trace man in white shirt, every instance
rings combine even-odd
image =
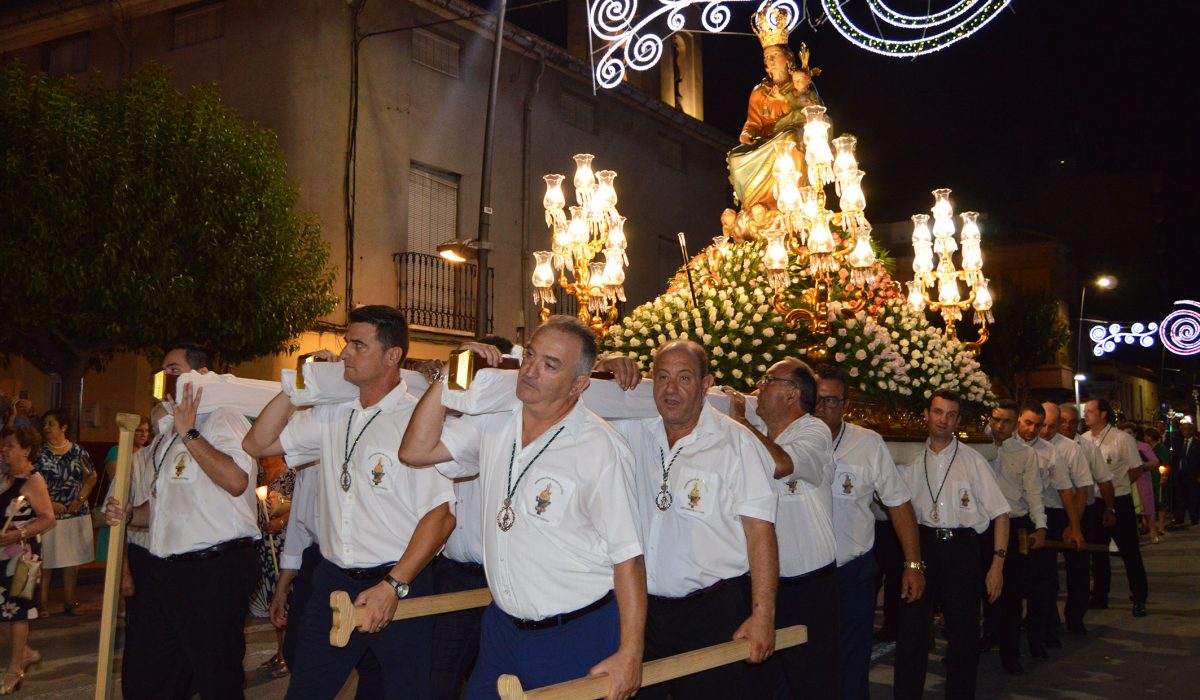
[[[611,427],[577,400],[589,383],[597,348],[594,334],[575,318],[555,315],[536,331],[526,347],[517,382],[516,399],[510,412],[465,417],[444,424],[443,383],[434,383],[421,399],[400,449],[401,460],[413,467],[434,465],[454,479],[479,474],[479,503],[485,570],[493,601],[484,613],[479,655],[467,686],[467,699],[496,698],[496,681],[501,674],[518,675],[524,688],[538,688],[590,674],[609,674],[609,700],[626,700],[640,686],[646,604],[645,569],[634,485],[633,461],[627,445]],[[464,346],[485,356],[493,366],[499,363],[500,352],[494,347],[473,342]]]
[[[324,350],[319,359],[344,362],[345,379],[359,388],[358,399],[295,412],[289,397],[281,392],[263,409],[243,444],[254,455],[321,453],[316,514],[317,538],[322,556],[313,573],[312,601],[300,619],[291,621],[298,640],[287,698],[328,698],[336,695],[362,658],[372,655],[380,662],[384,697],[430,698],[432,618],[419,618],[392,623],[393,613],[400,598],[432,594],[433,586],[429,563],[443,545],[454,524],[452,483],[433,470],[409,470],[395,457],[416,402],[400,376],[400,366],[408,350],[408,325],[398,310],[378,305],[355,308],[349,315],[345,347],[339,356]],[[314,603],[328,600],[331,591],[346,591],[365,614],[357,633],[343,649],[328,644],[330,619],[328,609]]]
[[[1045,540],[1046,522],[1042,499],[1043,477],[1038,454],[1013,433],[1018,425],[1018,405],[1010,399],[1001,399],[991,413],[990,425],[993,441],[997,447],[997,457],[990,463],[998,485],[1009,505],[1009,536],[1006,548],[1011,555],[1005,557],[1003,564],[1003,592],[994,603],[984,602],[984,640],[980,646],[985,650],[993,639],[998,643],[1003,668],[1010,674],[1019,675],[1024,672],[1020,659],[1020,631],[1023,593],[1027,587],[1028,569],[1028,556],[1020,556],[1018,552],[1018,532],[1023,530],[1032,537],[1032,546],[1037,547]],[[980,552],[984,570],[989,568],[993,559],[992,553]],[[995,539],[990,527],[981,537],[981,544],[988,545]],[[1029,417],[1029,411],[1020,411],[1021,417]],[[1038,654],[1031,641],[1031,650],[1036,658]],[[1031,613],[1036,608],[1031,601]]]
[[[244,622],[258,574],[255,541],[260,538],[256,515],[257,501],[254,488],[256,464],[241,446],[249,424],[246,418],[225,407],[200,415],[203,390],[182,382],[177,389],[179,400],[166,399],[173,415],[163,420],[159,440],[147,448],[151,468],[134,474],[144,481],[131,491],[142,499],[122,509],[111,499],[106,514],[111,524],[124,518],[134,527],[149,527],[148,549],[152,557],[136,613],[157,622],[125,648],[122,688],[126,698],[187,698],[198,692],[203,699],[243,698]],[[199,346],[181,344],[167,348],[162,367],[167,374],[181,375],[193,370],[206,374],[209,355]]]
[[[908,602],[920,598],[925,586],[918,531],[910,495],[880,435],[874,431],[845,421],[844,416],[849,406],[848,382],[841,370],[831,365],[819,365],[814,369],[817,378],[815,415],[828,427],[833,440],[834,476],[831,483],[833,526],[836,547],[839,639],[843,700],[864,700],[869,697],[869,671],[878,569],[873,551],[876,521],[871,506],[876,497],[888,511],[890,522],[904,552],[904,566],[899,597]],[[781,495],[781,513],[785,503]]]
[[[1082,523],[1087,494],[1094,483],[1086,456],[1078,444],[1060,434],[1061,412],[1058,406],[1051,402],[1042,402],[1045,415],[1040,433],[1041,441],[1049,444],[1053,449],[1055,457],[1064,465],[1072,486],[1070,498],[1064,498],[1062,493],[1050,488],[1043,493],[1047,520],[1047,540],[1061,541],[1079,548],[1085,544]],[[1044,629],[1046,646],[1053,648],[1060,647],[1059,630],[1062,622],[1057,605],[1059,582],[1057,571],[1057,552],[1051,552],[1052,560],[1043,571],[1044,594],[1050,602],[1049,616]],[[1085,576],[1083,590],[1086,595],[1086,553],[1061,550],[1070,577],[1073,566],[1068,561],[1073,558],[1083,561]],[[1076,633],[1080,629],[1072,625],[1070,631]]]
[[[994,602],[1003,590],[1003,567],[1009,539],[1008,505],[988,462],[975,450],[959,442],[955,435],[960,419],[961,398],[953,390],[939,389],[932,394],[924,414],[930,431],[926,446],[914,462],[901,470],[911,494],[921,536],[921,550],[927,566],[925,596],[900,606],[895,667],[894,696],[899,700],[919,699],[923,692],[930,640],[930,628],[934,606],[939,604],[944,616],[948,645],[945,693],[950,698],[972,698],[975,692],[978,655],[980,595],[986,586],[989,602]],[[994,524],[993,557],[986,575],[981,582],[978,534],[986,530]]]
[[[1075,403],[1064,403],[1059,405],[1060,418],[1058,427],[1060,435],[1074,443],[1086,462],[1093,485],[1076,494],[1076,500],[1083,503],[1081,526],[1085,543],[1107,545],[1110,539],[1105,524],[1115,524],[1115,495],[1110,468],[1092,442],[1087,440],[1079,433],[1080,419],[1078,408]],[[1077,634],[1086,634],[1083,618],[1089,606],[1089,585],[1091,576],[1089,570],[1092,555],[1085,552],[1064,552],[1068,593],[1063,612],[1068,631]]]
[[[1088,430],[1083,439],[1093,444],[1112,471],[1115,522],[1103,524],[1116,544],[1124,562],[1131,595],[1133,617],[1146,617],[1146,602],[1148,594],[1147,578],[1139,547],[1137,521],[1131,494],[1131,486],[1146,470],[1133,437],[1120,430],[1114,430],[1109,421],[1110,407],[1106,399],[1093,399],[1085,403],[1084,420]],[[1107,609],[1111,580],[1111,570],[1107,553],[1094,553],[1093,558],[1093,585],[1089,607]]]
[[[787,358],[771,366],[757,384],[758,396],[756,412],[768,430],[763,433],[746,419],[744,396],[731,389],[724,390],[731,398],[730,416],[752,432],[769,452],[774,462],[775,487],[779,498],[776,520],[776,534],[779,548],[780,576],[776,602],[776,627],[805,624],[808,631],[808,643],[782,651],[763,667],[761,680],[772,689],[781,674],[794,698],[815,687],[826,688],[832,696],[841,696],[841,685],[838,607],[829,603],[839,599],[831,490],[834,470],[832,441],[828,427],[813,414],[816,401],[816,382],[810,366],[796,358]]]
[[[779,573],[779,553],[775,531],[777,492],[771,480],[776,463],[755,434],[707,404],[704,395],[713,383],[706,351],[693,341],[674,340],[658,348],[651,371],[658,418],[616,421],[614,426],[628,438],[636,461],[636,483],[646,545],[647,582],[649,598],[646,632],[646,660],[651,660],[741,638],[749,639],[751,664],[764,662],[774,650],[776,590]],[[643,689],[638,698],[729,698],[746,695],[751,681],[761,677],[740,662]]]

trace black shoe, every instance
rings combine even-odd
[[[1132,615],[1139,618],[1147,616],[1147,611],[1146,606],[1144,602],[1134,602],[1133,604]]]
[[[1045,659],[1050,657],[1046,649],[1042,644],[1031,642],[1030,645],[1030,653],[1032,658],[1037,659]]]
[[[1104,610],[1108,608],[1108,602],[1106,598],[1103,599],[1099,598],[1091,598],[1088,603],[1088,609],[1097,610]]]
[[[1002,659],[1002,665],[1005,671],[1011,675],[1024,675],[1024,669],[1019,660],[1013,659]]]
[[[1087,630],[1083,622],[1073,623],[1068,622],[1066,626],[1069,633],[1077,635],[1087,635]]]
[[[1046,641],[1045,647],[1049,649],[1060,649],[1063,647],[1062,642],[1058,639],[1051,639]]]

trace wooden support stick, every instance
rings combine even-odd
[[[1037,549],[1046,549],[1072,552],[1070,551],[1091,552],[1110,553],[1108,547],[1104,545],[1085,544],[1082,549],[1076,550],[1074,545],[1061,541],[1053,541],[1049,540],[1043,542],[1042,546]],[[1031,552],[1030,536],[1027,531],[1023,529],[1018,529],[1018,550],[1020,555],[1027,555]]]
[[[643,664],[642,686],[646,687],[728,664],[746,660],[749,656],[749,644],[747,640],[736,640],[649,662]],[[527,692],[522,688],[518,677],[510,675],[502,675],[496,683],[501,700],[594,700],[605,697],[608,692],[608,675],[600,674],[541,688]],[[802,624],[776,630],[776,651],[805,643],[807,639],[807,628]]]
[[[95,700],[107,700],[113,696],[111,682],[121,575],[122,574],[126,526],[124,521],[115,526],[111,526],[106,564],[98,659],[94,695]],[[125,504],[129,496],[134,433],[141,421],[139,414],[119,413],[116,418],[119,434],[117,467],[113,481],[114,485],[113,495],[120,504]]]
[[[464,610],[485,606],[491,603],[490,591],[486,588],[420,597],[400,601],[393,616],[393,621]],[[332,610],[332,623],[330,633],[330,645],[337,647],[347,646],[351,635],[362,622],[362,608],[355,607],[348,593],[344,591],[335,591],[330,594],[329,604]]]

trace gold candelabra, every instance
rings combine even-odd
[[[617,318],[617,303],[626,301],[623,286],[628,261],[624,228],[626,219],[615,209],[618,199],[613,183],[618,173],[610,170],[592,171],[592,154],[578,154],[573,157],[577,165],[573,181],[577,205],[569,207],[570,219],[565,212],[566,200],[562,187],[564,175],[552,174],[544,176],[547,187],[543,202],[547,223],[552,239],[552,250],[534,252],[535,266],[532,277],[534,303],[540,307],[540,317],[544,322],[551,313],[546,304],[557,304],[554,292],[555,281],[568,294],[577,298],[579,305],[578,318],[603,338]],[[602,251],[604,261],[595,259]]]
[[[981,234],[977,221],[979,215],[975,212],[963,212],[958,244],[954,239],[955,227],[949,188],[933,189],[934,199],[932,232],[929,225],[930,215],[918,214],[913,216],[914,280],[908,282],[908,303],[919,312],[928,307],[931,311],[940,312],[945,323],[947,337],[956,336],[956,326],[967,309],[974,309],[974,323],[980,326],[978,341],[964,343],[970,351],[977,352],[990,336],[987,324],[994,321],[988,279],[983,276],[980,244]],[[961,242],[961,270],[955,267],[952,254],[958,249]],[[967,293],[964,299],[959,286],[960,281],[965,285]],[[938,263],[934,265],[933,254],[938,253]],[[936,286],[936,299],[932,292]]]

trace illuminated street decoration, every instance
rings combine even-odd
[[[593,63],[595,82],[602,87],[611,88],[623,82],[628,69],[642,71],[656,66],[663,53],[663,42],[673,34],[687,29],[688,21],[685,11],[693,5],[700,5],[700,26],[709,33],[720,33],[728,27],[732,14],[729,6],[735,3],[759,2],[758,10],[771,9],[781,11],[790,32],[808,15],[805,0],[646,0],[650,11],[639,17],[639,0],[590,0],[588,15],[589,29],[600,47],[595,51],[601,57]],[[808,20],[815,26],[827,20],[850,42],[871,52],[893,57],[914,57],[938,51],[970,36],[996,17],[1012,0],[956,0],[942,10],[934,11],[931,0],[927,15],[906,15],[893,9],[883,0],[866,0],[861,6],[870,11],[860,19],[869,19],[876,33],[861,29],[845,9],[846,0],[818,0],[826,17]],[[883,25],[888,27],[898,37],[884,36]],[[659,36],[664,19],[667,34]]]
[[[1148,348],[1153,346],[1156,334],[1167,350],[1177,355],[1188,356],[1200,354],[1200,311],[1200,302],[1189,300],[1177,300],[1176,306],[1186,305],[1194,308],[1180,308],[1167,315],[1160,323],[1133,323],[1127,328],[1121,324],[1098,325],[1091,328],[1088,335],[1093,344],[1093,354],[1097,357],[1113,352],[1121,345],[1138,345]]]

